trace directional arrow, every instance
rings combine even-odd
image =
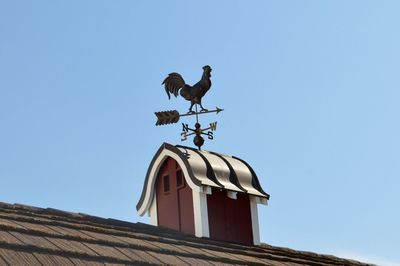
[[[223,109],[216,107],[216,109],[207,111],[194,112],[190,112],[185,114],[181,114],[176,110],[165,111],[155,112],[157,119],[156,125],[163,125],[176,123],[178,122],[180,117],[196,115],[201,115],[203,114],[216,112],[217,114],[224,110]]]
[[[186,116],[197,115],[209,113],[216,112],[217,114],[222,111],[224,110],[222,109],[221,109],[217,107],[215,108],[217,109],[213,110],[196,112],[190,112],[186,114],[180,114],[181,117]]]

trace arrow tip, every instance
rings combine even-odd
[[[222,111],[225,110],[217,107],[216,108],[216,112],[217,114]]]

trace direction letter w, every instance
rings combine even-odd
[[[215,131],[217,126],[217,122],[212,122],[211,124],[210,122],[210,127],[211,131]]]

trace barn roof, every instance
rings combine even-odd
[[[137,205],[137,209],[140,215],[143,215],[150,206],[155,182],[156,175],[162,163],[168,156],[176,159],[183,169],[189,185],[192,189],[196,188],[213,187],[224,189],[228,191],[244,193],[255,196],[261,200],[259,202],[266,203],[270,196],[263,190],[256,174],[250,165],[245,161],[237,157],[204,150],[200,151],[196,149],[179,145],[175,146],[167,143],[163,143],[153,158],[148,169],[143,188],[143,192]]]
[[[266,245],[258,246],[246,246],[193,237],[174,231],[139,223],[132,223],[111,219],[106,219],[79,213],[72,213],[49,208],[45,209],[16,204],[0,203],[0,265],[103,265],[107,264],[144,265],[220,265],[225,264],[248,265],[274,265],[278,266],[297,265],[368,265],[356,261],[343,259],[328,255],[322,255]]]

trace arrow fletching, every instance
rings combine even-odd
[[[177,123],[179,120],[180,115],[178,111],[176,110],[171,110],[169,111],[165,111],[155,112],[155,114],[157,118],[156,126]]]

